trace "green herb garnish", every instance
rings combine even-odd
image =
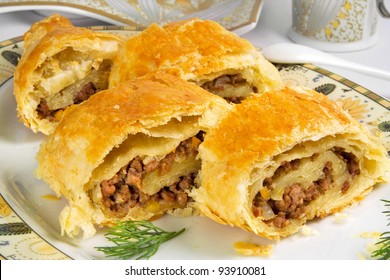
[[[374,250],[371,256],[374,258],[377,258],[381,260],[389,260],[390,258],[390,231],[386,231],[388,232],[383,232],[380,236],[379,241],[374,245],[378,245],[380,249]],[[390,210],[383,211],[383,213],[385,213],[389,220],[390,222]],[[386,203],[385,204],[386,207],[390,207],[390,200],[381,200]],[[389,226],[390,224],[389,222],[387,226]]]
[[[97,250],[103,252],[108,257],[114,257],[118,259],[131,259],[136,257],[136,259],[148,259],[156,253],[161,244],[177,236],[186,230],[184,228],[176,232],[168,232],[154,225],[148,221],[126,221],[124,222],[119,222],[114,226],[108,229],[108,232],[104,235],[107,239],[115,244],[115,246],[101,247],[96,247]]]

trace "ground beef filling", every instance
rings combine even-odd
[[[134,158],[130,163],[123,167],[111,179],[102,181],[100,185],[103,198],[103,205],[108,208],[119,216],[125,216],[129,210],[134,207],[146,208],[150,204],[157,203],[165,209],[184,208],[191,199],[188,195],[188,192],[194,184],[196,173],[192,173],[178,178],[172,185],[163,187],[159,192],[152,195],[147,195],[141,191],[143,177],[149,172],[157,170],[161,175],[169,171],[176,157],[194,157],[198,152],[198,145],[194,145],[194,140],[191,138],[180,143],[175,152],[168,154],[165,158],[144,164],[141,157]],[[203,133],[199,133],[196,137],[200,142],[203,141]]]
[[[78,104],[86,100],[98,91],[92,82],[89,82],[82,87],[79,92],[77,92],[73,99],[73,104]],[[62,109],[51,110],[47,104],[45,99],[41,99],[40,103],[37,108],[38,115],[39,115],[41,119],[46,119],[49,121],[55,121],[55,113]]]
[[[58,92],[57,95],[60,96],[60,100],[62,99],[67,101],[64,103],[58,103],[61,105],[54,105],[44,98],[41,98],[40,102],[37,107],[37,111],[38,115],[41,119],[45,119],[49,121],[54,121],[56,120],[55,116],[57,112],[62,110],[66,107],[72,104],[79,104],[84,101],[88,99],[97,92],[107,89],[108,85],[108,76],[110,72],[111,64],[110,60],[105,60],[100,64],[98,69],[92,69],[89,75],[88,75],[83,79],[76,82]]]
[[[239,86],[247,83],[246,79],[243,78],[241,74],[235,74],[231,75],[223,75],[214,79],[214,80],[204,83],[201,87],[210,92],[215,93],[219,91],[224,91],[227,86]],[[241,102],[245,97],[226,97],[225,99],[230,102],[235,103],[237,104]],[[258,90],[254,85],[252,89],[254,93],[258,93]]]
[[[288,224],[288,220],[299,218],[307,212],[309,203],[325,193],[332,187],[333,179],[333,173],[332,162],[328,160],[323,168],[323,176],[318,180],[313,182],[310,186],[305,188],[299,184],[293,184],[285,189],[281,200],[276,200],[270,199],[267,201],[262,197],[260,191],[253,200],[252,211],[255,217],[261,216],[265,202],[268,204],[276,216],[268,221],[267,222],[279,228],[283,228]],[[345,152],[343,148],[335,147],[333,150],[336,155],[346,162],[350,180],[360,174],[359,165],[355,156],[351,153]],[[276,171],[273,176],[265,179],[262,185],[270,189],[275,177],[280,176],[284,173],[285,174],[292,170],[298,169],[300,160],[298,159],[290,162],[284,162]],[[349,178],[341,185],[341,191],[343,194],[348,191],[350,184]],[[312,160],[316,159],[316,154],[312,156]]]

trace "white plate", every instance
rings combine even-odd
[[[96,250],[96,246],[109,245],[103,235],[104,229],[99,231],[97,235],[89,240],[69,239],[60,235],[58,216],[66,201],[49,199],[54,194],[45,183],[34,178],[34,171],[36,167],[35,155],[44,136],[40,134],[35,134],[18,122],[16,115],[16,105],[13,95],[13,81],[12,76],[18,57],[22,53],[23,43],[20,37],[0,43],[0,207],[0,254],[3,259],[101,259],[105,256]],[[347,209],[341,213],[308,223],[311,234],[298,233],[277,243],[265,239],[239,229],[221,225],[202,217],[178,218],[167,216],[153,223],[170,231],[186,228],[185,232],[162,246],[153,259],[262,259],[262,257],[247,257],[236,254],[233,248],[234,242],[245,241],[260,244],[274,244],[273,253],[268,259],[347,259],[370,258],[365,246],[376,242],[376,238],[368,238],[374,233],[388,230],[386,216],[382,213],[386,209],[381,199],[390,199],[389,184],[378,185],[362,202]],[[362,122],[382,130],[386,138],[388,150],[390,146],[390,102],[352,82],[313,65],[277,65],[284,80],[290,85],[299,84],[314,88],[340,103],[356,118]],[[134,31],[110,27],[110,32],[126,34]],[[105,29],[99,26],[98,30]]]
[[[190,1],[160,0],[156,1],[159,11],[159,17],[155,18],[150,15],[156,14],[156,8],[152,7],[148,9],[144,8],[139,3],[142,1],[134,0],[123,0],[132,6],[135,10],[135,15],[130,15],[123,12],[112,6],[103,0],[99,1],[83,0],[68,0],[64,1],[50,0],[3,0],[0,4],[0,13],[27,10],[34,10],[44,16],[47,16],[55,12],[60,13],[72,19],[78,19],[78,17],[88,17],[92,18],[116,25],[137,25],[145,27],[151,22],[164,23],[174,20],[178,20],[182,17],[195,17],[211,19],[217,21],[223,26],[239,35],[246,33],[253,29],[257,24],[263,4],[263,0],[210,0]],[[210,10],[215,11],[210,18]],[[143,0],[148,2],[150,6],[151,0]],[[177,14],[172,12],[177,10]]]

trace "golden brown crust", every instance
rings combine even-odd
[[[80,227],[84,229],[86,237],[92,235],[94,231],[92,224],[100,225],[113,223],[117,218],[104,214],[97,204],[93,202],[91,191],[99,181],[101,173],[107,173],[105,179],[109,179],[118,171],[121,166],[113,171],[111,164],[99,171],[98,167],[112,160],[112,164],[127,157],[129,151],[138,145],[147,156],[149,151],[155,149],[154,144],[162,143],[168,139],[179,142],[187,139],[188,135],[187,130],[194,131],[195,135],[199,130],[205,130],[216,122],[219,116],[229,109],[229,105],[222,99],[192,84],[167,74],[148,75],[114,88],[97,93],[85,102],[66,112],[63,118],[53,133],[42,144],[37,157],[39,165],[37,171],[38,177],[44,179],[57,194],[65,196],[69,200],[70,206],[65,209],[61,215],[61,224],[64,230],[70,235],[76,235]],[[141,213],[132,213],[131,218],[152,218],[143,209]],[[195,122],[184,122],[186,117],[197,118]],[[133,140],[122,149],[123,145],[131,135]],[[178,120],[175,126],[167,125],[173,120]],[[116,154],[112,159],[114,150]]]
[[[340,210],[362,199],[376,183],[383,182],[386,171],[390,171],[390,163],[385,150],[381,142],[328,98],[312,90],[301,88],[285,88],[282,90],[270,92],[249,98],[238,105],[214,128],[209,131],[199,149],[202,167],[199,177],[200,188],[193,190],[193,197],[202,213],[220,223],[236,226],[271,239],[275,239],[293,234],[308,220],[318,217],[323,217]],[[360,171],[359,175],[348,175],[351,185],[345,193],[335,188],[319,198],[309,203],[304,216],[290,219],[285,226],[279,227],[265,219],[257,218],[252,211],[254,196],[260,192],[264,201],[269,201],[269,193],[279,187],[263,188],[265,178],[272,176],[277,168],[287,162],[298,159],[310,159],[311,156],[331,151],[335,147],[340,147],[357,155]],[[312,170],[298,169],[299,180],[311,176]],[[338,166],[334,165],[333,169],[337,170]],[[341,162],[340,166],[346,165]]]
[[[194,19],[168,24],[163,27],[153,24],[138,35],[130,39],[125,43],[125,47],[121,49],[110,77],[110,86],[116,86],[123,81],[136,78],[150,72],[165,71],[178,76],[183,79],[198,83],[206,79],[212,80],[218,75],[238,73],[248,70],[248,77],[258,88],[259,92],[279,87],[281,83],[280,77],[275,67],[263,58],[259,51],[248,41],[225,29],[216,22],[205,20]]]
[[[107,59],[112,60],[116,54],[118,46],[122,39],[114,35],[96,32],[86,28],[75,27],[69,20],[59,15],[53,15],[39,22],[34,23],[24,36],[24,50],[21,58],[15,71],[14,80],[14,93],[16,98],[17,104],[18,115],[21,121],[35,132],[40,131],[46,134],[50,133],[57,122],[50,122],[39,117],[36,110],[41,98],[54,93],[45,93],[44,90],[38,88],[43,78],[43,74],[38,72],[42,66],[64,50],[69,49],[79,52],[94,61]],[[66,56],[60,59],[66,60]]]
[[[254,157],[258,160],[262,161],[266,157],[277,154],[278,151],[283,150],[299,141],[304,133],[307,138],[327,133],[329,129],[335,133],[342,131],[352,123],[351,118],[341,111],[337,105],[326,97],[313,91],[307,91],[303,94],[290,88],[284,88],[283,90],[272,92],[268,92],[257,98],[251,98],[242,105],[238,105],[235,110],[240,114],[239,116],[231,114],[229,119],[225,119],[218,128],[213,129],[210,133],[210,140],[205,143],[212,150],[214,155],[228,162],[231,161],[237,162],[239,166],[245,166],[252,162]],[[234,131],[235,137],[218,137],[226,131]],[[245,154],[242,154],[242,147],[245,147]],[[232,151],[226,155],[226,150]]]
[[[161,75],[141,77],[135,81],[123,84],[119,87],[103,91],[91,97],[89,101],[69,111],[64,117],[64,121],[60,122],[53,135],[44,142],[42,148],[57,151],[56,155],[43,152],[39,153],[49,157],[43,164],[57,173],[62,182],[73,179],[63,169],[53,167],[57,164],[66,166],[65,161],[60,159],[67,159],[71,153],[73,157],[79,157],[93,164],[97,164],[114,147],[122,143],[129,134],[135,134],[166,123],[174,117],[197,115],[201,114],[213,104],[224,104],[221,100],[199,88],[169,75],[161,74]],[[91,170],[80,168],[86,174],[79,174],[80,180],[88,180],[86,176]],[[75,160],[77,164],[84,166],[85,162]],[[79,143],[82,138],[89,143]],[[74,185],[82,185],[86,182],[78,182]],[[69,145],[79,144],[76,148]],[[74,184],[65,184],[69,187]],[[83,151],[82,155],[77,151]],[[53,160],[51,164],[48,159]]]

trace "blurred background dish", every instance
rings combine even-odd
[[[159,24],[163,24],[168,22],[196,17],[204,19],[208,19],[216,21],[226,28],[240,35],[244,34],[252,30],[257,24],[263,4],[263,0],[152,0],[100,0],[96,1],[86,0],[68,0],[64,1],[48,0],[43,1],[37,0],[3,0],[0,4],[0,13],[28,10],[33,10],[41,16],[48,16],[56,12],[75,20],[84,17],[91,17],[115,25],[133,25],[145,27],[154,22]]]

